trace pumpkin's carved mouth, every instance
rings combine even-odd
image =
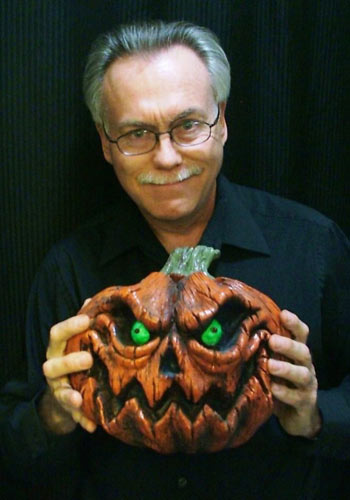
[[[259,384],[264,393],[268,393],[268,388],[266,385],[266,380],[259,375],[259,370],[256,370],[256,364],[257,360],[261,354],[259,349],[251,359],[243,365],[240,380],[233,395],[228,394],[226,387],[212,386],[209,389],[197,402],[191,401],[187,398],[184,391],[180,385],[174,380],[171,386],[167,389],[159,400],[151,407],[148,402],[147,398],[141,383],[135,378],[127,384],[117,396],[113,392],[108,381],[108,373],[107,369],[100,359],[96,357],[92,369],[88,372],[90,376],[100,381],[99,386],[96,390],[95,397],[100,403],[103,410],[106,423],[118,418],[120,412],[132,399],[140,409],[141,407],[148,420],[154,423],[162,419],[172,405],[181,410],[186,417],[193,423],[206,406],[218,415],[222,420],[226,420],[228,414],[234,408],[239,397],[244,393],[247,383],[253,376]]]

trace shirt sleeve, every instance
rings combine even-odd
[[[0,449],[7,474],[15,479],[38,485],[47,482],[53,474],[57,477],[59,465],[67,469],[77,466],[77,445],[83,432],[78,429],[68,435],[58,436],[48,432],[44,429],[37,411],[37,404],[46,386],[42,370],[42,365],[46,358],[46,348],[48,343],[49,331],[52,325],[74,314],[78,309],[74,299],[74,293],[68,289],[60,273],[61,264],[56,251],[52,251],[45,260],[35,279],[30,295],[27,313],[26,336],[28,369],[27,380],[10,382],[0,391]]]
[[[320,457],[328,463],[329,459],[340,461],[350,460],[350,323],[349,319],[350,305],[350,245],[348,239],[334,223],[330,222],[318,229],[318,238],[315,245],[316,250],[315,259],[319,282],[318,290],[314,290],[321,304],[321,331],[315,334],[321,336],[322,356],[318,355],[318,363],[316,367],[316,374],[319,382],[318,403],[322,418],[322,429],[315,439],[310,439],[288,435],[280,425],[277,418],[273,416],[265,425],[266,447],[273,446],[290,453]]]
[[[330,229],[323,247],[324,251],[322,261],[324,268],[322,311],[322,339],[328,386],[320,388],[318,395],[318,403],[323,419],[322,431],[319,436],[319,451],[322,456],[340,459],[350,459],[350,323],[349,319],[350,305],[350,245],[348,240],[337,226],[333,224]]]

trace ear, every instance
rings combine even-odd
[[[226,102],[222,102],[219,104],[220,112],[219,122],[220,128],[220,137],[223,145],[226,143],[228,134],[226,120],[225,118]]]
[[[103,154],[105,159],[108,163],[112,164],[111,144],[108,140],[104,132],[102,125],[96,123],[96,128],[98,133],[100,137]]]

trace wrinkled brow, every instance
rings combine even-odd
[[[143,128],[153,130],[158,128],[153,124],[138,120],[125,120],[117,124],[117,128],[120,129],[124,128],[131,127]],[[203,111],[198,108],[187,108],[187,109],[178,114],[170,121],[169,125],[170,127],[177,122],[182,119],[186,118],[192,114],[198,114],[203,115]]]

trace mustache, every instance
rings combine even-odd
[[[178,172],[160,173],[148,172],[142,173],[137,176],[137,180],[141,185],[150,184],[163,185],[167,184],[171,184],[183,181],[193,176],[200,175],[203,170],[203,168],[196,165],[182,167]]]

